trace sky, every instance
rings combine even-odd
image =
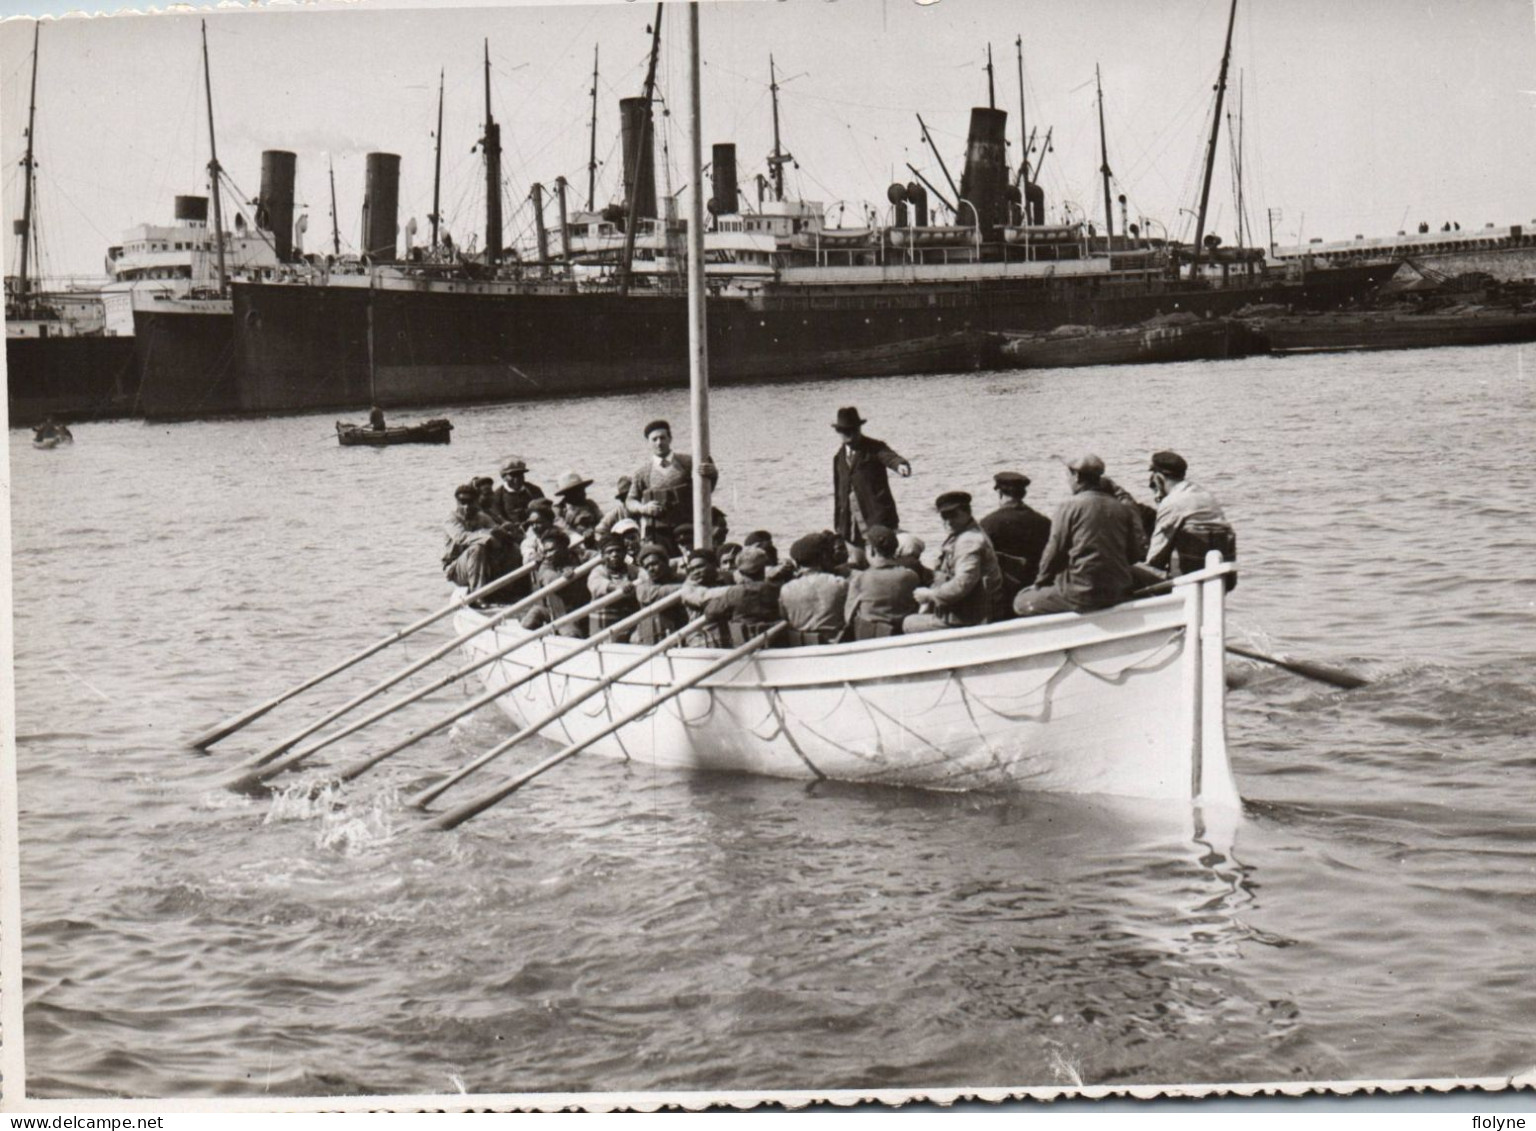
[[[257,193],[262,148],[298,153],[300,211],[309,213],[308,249],[325,249],[332,234],[327,164],[334,163],[342,248],[357,248],[365,153],[378,149],[402,155],[401,226],[414,217],[424,238],[430,204],[439,70],[445,74],[442,213],[461,244],[483,231],[484,177],[476,146],[483,113],[482,51],[489,40],[493,110],[502,127],[508,238],[532,239],[529,184],[568,178],[573,208],[585,205],[593,49],[600,49],[597,205],[620,195],[617,98],[640,93],[654,4],[448,4],[363,0],[42,22],[36,134],[43,269],[47,275],[100,275],[105,249],[135,223],[169,221],[175,194],[206,192],[207,136],[198,23],[206,15],[220,161],[247,201]],[[996,105],[1007,111],[1012,160],[1020,149],[1017,37],[1022,37],[1027,125],[1053,137],[1040,177],[1051,212],[1103,217],[1095,70],[1102,75],[1109,164],[1133,218],[1189,239],[1227,15],[1227,0],[779,0],[731,0],[701,5],[705,142],[736,141],[743,185],[750,185],[773,145],[767,69],[771,52],[780,74],[783,144],[796,158],[787,182],[794,195],[827,203],[831,223],[857,224],[910,162],[940,187],[945,179],[915,120],[920,112],[957,181],[970,106],[987,104],[986,50],[992,44]],[[1250,242],[1267,243],[1271,214],[1277,243],[1385,235],[1419,224],[1536,224],[1536,4],[1518,0],[1238,0],[1229,91],[1207,225],[1233,243],[1237,218],[1228,126],[1241,122]],[[65,12],[79,2],[0,0],[0,72],[0,156],[3,160],[7,272],[17,261],[10,220],[21,214],[21,162],[34,23],[16,13]],[[660,136],[671,152],[670,188],[687,207],[684,10],[670,3],[663,18]],[[658,192],[668,192],[668,171],[658,167]]]

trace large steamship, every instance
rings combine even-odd
[[[538,255],[529,261],[504,252],[500,212],[500,142],[488,94],[483,144],[488,185],[485,254],[473,261],[434,247],[397,259],[398,156],[369,154],[361,261],[298,265],[232,284],[227,312],[183,331],[174,376],[146,365],[144,407],[149,415],[192,415],[210,411],[261,413],[378,404],[387,407],[554,396],[686,384],[688,352],[682,221],[656,205],[651,98],[621,99],[625,206],[568,214],[563,180],[557,187],[559,225],[547,233],[537,188]],[[821,203],[784,198],[779,139],[769,160],[772,190],[751,207],[737,182],[734,144],[714,146],[707,255],[709,352],[713,379],[722,383],[955,371],[999,365],[1001,334],[1076,324],[1113,327],[1180,310],[1222,315],[1254,302],[1282,303],[1297,309],[1333,309],[1356,303],[1392,274],[1396,264],[1274,267],[1259,250],[1210,248],[1202,256],[1128,230],[1045,223],[1044,194],[1025,170],[1015,179],[1006,157],[1007,112],[990,105],[972,109],[963,172],[948,206],[955,223],[931,224],[927,183],[890,186],[891,223],[853,229],[827,226]],[[292,199],[292,165],[269,186],[263,161],[263,199]],[[150,396],[152,384],[173,393]]]

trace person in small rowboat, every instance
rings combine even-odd
[[[382,432],[387,430],[386,420],[385,415],[381,407],[377,405],[373,405],[370,409],[369,418],[369,429],[376,432]]]
[[[1186,479],[1188,462],[1178,453],[1164,450],[1151,454],[1149,485],[1157,502],[1156,517],[1145,562],[1135,568],[1137,585],[1146,585],[1202,568],[1206,553],[1211,549],[1220,550],[1227,561],[1236,560],[1236,537],[1222,506],[1210,492]],[[1228,589],[1235,584],[1235,577],[1228,577]]]
[[[931,585],[917,588],[912,595],[922,610],[903,619],[903,632],[909,634],[937,629],[978,625],[990,619],[1002,578],[996,555],[990,541],[973,516],[970,493],[952,490],[938,496],[934,504],[948,532]]]
[[[571,532],[595,530],[605,517],[597,503],[587,498],[585,489],[595,481],[574,471],[566,471],[555,484],[554,492],[557,520]],[[578,518],[583,515],[591,521],[579,524]]]
[[[640,569],[627,561],[628,546],[620,535],[610,534],[601,543],[601,563],[586,577],[588,592],[593,601],[617,591],[628,591],[628,597],[604,608],[592,612],[588,618],[590,632],[595,633],[636,612],[639,606],[634,596],[634,586],[639,579]],[[618,643],[628,640],[628,633],[614,638]]]
[[[1034,586],[1018,593],[1013,602],[1014,614],[1025,617],[1067,612],[1087,613],[1125,601],[1133,593],[1132,564],[1142,555],[1143,533],[1140,517],[1105,485],[1105,465],[1098,456],[1089,454],[1067,464],[1072,496],[1058,507],[1052,521],[1052,530]]]
[[[673,451],[670,424],[664,420],[654,420],[645,425],[644,434],[650,446],[649,458],[633,473],[627,501],[629,515],[639,519],[653,519],[675,528],[692,522],[692,458],[686,453]],[[718,470],[712,462],[701,464],[701,471],[713,487],[718,483]]]
[[[643,543],[637,556],[641,571],[635,583],[637,601],[648,605],[683,588],[684,580],[674,569],[668,548],[659,543]],[[633,643],[649,645],[655,644],[684,625],[689,618],[687,612],[679,606],[672,606],[643,620],[637,625],[631,638]]]
[[[43,422],[34,427],[34,442],[43,442],[53,440],[61,443],[73,440],[72,434],[66,425],[60,422],[52,415],[48,415]]]
[[[862,425],[867,422],[852,405],[838,409],[832,428],[844,439],[833,458],[834,530],[848,544],[850,557],[855,564],[862,564],[865,532],[870,525],[882,525],[894,530],[900,525],[895,501],[889,485],[887,471],[895,471],[903,477],[911,477],[911,464],[883,441],[862,434]]]
[[[870,562],[869,568],[853,572],[849,582],[844,614],[854,640],[882,637],[900,633],[904,619],[919,610],[914,594],[920,585],[918,575],[896,561],[898,542],[895,532],[878,525],[866,530],[866,548]]]
[[[572,553],[570,535],[557,527],[551,527],[540,534],[540,561],[534,577],[538,589],[550,585],[563,578],[573,578],[578,563]],[[521,623],[525,629],[536,629],[590,602],[587,577],[572,579],[562,590],[546,595],[524,615]],[[585,617],[557,629],[560,636],[585,637]]]
[[[803,643],[829,643],[837,640],[845,627],[845,611],[849,581],[832,572],[835,548],[839,543],[838,537],[829,531],[802,536],[791,545],[790,556],[797,568],[797,577],[783,585],[779,593],[779,612]]]
[[[478,490],[466,483],[455,489],[456,507],[444,526],[446,545],[442,563],[447,580],[472,591],[521,566],[523,559],[517,544],[515,527],[497,523],[480,509]],[[509,602],[528,592],[525,578],[508,586],[490,599],[497,602]]]
[[[996,615],[1000,618],[1012,616],[1012,599],[1020,590],[1032,585],[1039,568],[1040,560],[1051,531],[1051,520],[1023,502],[1031,481],[1028,476],[1018,472],[1005,471],[994,474],[994,485],[999,501],[999,507],[981,519],[979,524],[993,544],[1003,576]]]
[[[542,489],[526,480],[527,464],[523,457],[514,455],[503,458],[500,468],[503,484],[496,489],[493,514],[498,520],[522,523],[529,507],[535,500],[544,498]]]

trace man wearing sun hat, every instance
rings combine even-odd
[[[1072,494],[1054,513],[1050,538],[1044,550],[1034,587],[1020,591],[1013,601],[1013,611],[1021,617],[1070,612],[1084,613],[1112,606],[1130,597],[1133,587],[1132,563],[1139,557],[1142,532],[1139,516],[1106,486],[1104,461],[1091,453],[1066,463]]]
[[[862,426],[866,421],[852,405],[838,409],[832,428],[844,439],[833,458],[834,500],[834,531],[850,546],[850,554],[856,562],[861,556],[865,530],[875,524],[898,530],[899,519],[887,472],[894,471],[906,478],[912,474],[911,464],[882,441],[863,435]]]
[[[1003,579],[992,544],[973,517],[969,492],[952,491],[939,495],[934,504],[948,532],[931,585],[918,588],[912,593],[921,610],[904,618],[901,629],[905,634],[982,624],[989,619]]]

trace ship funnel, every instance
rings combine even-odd
[[[983,239],[996,239],[996,230],[1007,218],[1006,191],[1009,179],[1005,140],[1007,117],[1006,111],[982,107],[972,108],[964,170],[960,182],[960,196],[975,209],[974,220],[969,214],[969,209],[961,205],[961,222],[975,222],[981,227]]]
[[[374,152],[366,155],[365,192],[362,217],[362,248],[365,255],[377,262],[393,262],[397,259],[398,195],[400,156],[394,154]]]
[[[906,187],[899,183],[892,183],[888,188],[887,197],[894,207],[894,227],[905,228],[908,224],[908,195]]]
[[[208,197],[197,195],[176,195],[174,209],[174,217],[176,221],[194,222],[206,224],[208,216]]]
[[[637,219],[657,218],[654,170],[654,130],[651,124],[651,109],[643,96],[620,99],[621,135],[627,206],[632,196],[635,203],[634,213]]]
[[[735,213],[739,210],[735,144],[719,143],[712,146],[712,195],[709,204],[710,211],[716,215]]]
[[[260,193],[257,202],[257,227],[272,233],[275,252],[279,262],[290,262],[293,258],[294,193],[296,158],[294,152],[270,150],[262,152]]]
[[[1045,201],[1043,189],[1036,183],[1031,181],[1026,183],[1024,196],[1025,200],[1026,223],[1042,226],[1045,222]]]
[[[924,227],[928,225],[928,194],[923,185],[917,182],[911,182],[906,187],[906,199],[912,205],[914,212],[914,224],[918,227]]]

